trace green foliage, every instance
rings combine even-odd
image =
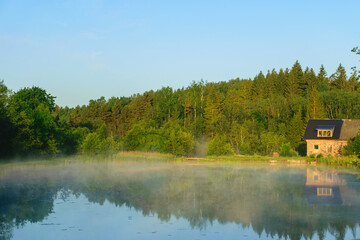
[[[329,85],[324,82],[321,82],[318,87],[318,92],[323,92],[331,90],[330,89]]]
[[[85,138],[90,132],[90,130],[86,127],[71,128],[69,127],[61,127],[63,128],[58,128],[56,132],[56,141],[58,145],[58,149],[61,153],[66,155],[73,154],[77,153],[77,152],[81,151],[81,145]]]
[[[177,156],[184,156],[188,155],[193,151],[194,147],[194,142],[192,134],[179,126],[179,125],[169,122],[169,123],[165,125],[163,129],[161,129],[162,133],[162,136],[166,139],[163,143],[162,148],[163,152],[168,153],[170,153]]]
[[[353,152],[358,156],[360,156],[360,132],[358,132],[355,138],[353,145]]]
[[[334,90],[320,93],[320,99],[322,103],[323,103],[325,107],[326,117],[333,119],[360,119],[360,92],[351,91],[346,89],[338,90],[340,89],[334,89]]]
[[[156,151],[166,153],[170,153],[177,156],[182,156],[189,155],[193,151],[194,147],[194,138],[192,134],[187,130],[174,121],[168,121],[162,128],[158,129],[150,128],[151,127],[145,128],[144,125],[146,124],[138,124],[134,125],[132,129],[126,135],[124,140],[126,148],[129,150]]]
[[[307,154],[307,143],[304,141],[303,141],[298,144],[296,149],[295,149],[301,157],[302,156],[306,156]]]
[[[17,112],[26,111],[24,112],[29,112],[32,110],[34,110],[41,104],[45,105],[49,110],[50,111],[54,111],[55,109],[55,97],[54,97],[46,92],[45,90],[38,87],[33,86],[32,88],[25,88],[21,89],[13,95],[11,96],[10,101],[11,107]]]
[[[56,126],[55,122],[52,116],[48,107],[43,104],[38,105],[33,113],[32,125],[31,125],[33,132],[32,138],[30,139],[29,146],[30,148],[39,150],[43,154],[55,154],[58,152],[56,143],[54,135],[55,134]]]
[[[321,101],[320,100],[317,88],[314,86],[311,90],[308,101],[307,108],[307,113],[306,118],[307,120],[312,119],[321,119],[325,117],[325,114],[323,105]]]
[[[85,138],[81,146],[82,151],[86,154],[92,155],[99,154],[106,155],[110,155],[114,153],[117,149],[117,145],[112,136],[109,136],[107,132],[108,132],[107,128],[105,124],[103,124],[98,130],[98,131],[93,133],[89,133]]]
[[[222,116],[221,111],[221,102],[222,98],[221,93],[216,92],[214,86],[210,86],[210,91],[207,97],[206,101],[206,105],[204,115],[205,121],[207,132],[213,136],[215,132],[215,130],[219,121]]]
[[[333,79],[331,85],[335,88],[339,89],[343,89],[347,88],[347,78],[345,68],[340,64],[335,74],[333,75]]]
[[[283,143],[281,146],[280,152],[280,156],[287,157],[293,157],[298,156],[297,152],[292,149],[291,150],[291,145],[288,141],[288,143]]]
[[[4,81],[0,81],[0,157],[7,156],[11,155],[12,147],[11,142],[13,131],[13,126],[8,115],[8,109],[7,107],[9,99],[9,91],[5,84],[4,85]]]
[[[291,119],[288,127],[287,130],[286,136],[287,138],[290,142],[293,148],[296,148],[299,144],[300,143],[305,131],[304,122],[302,118],[302,110],[303,109],[299,108]]]
[[[146,129],[140,124],[135,124],[132,129],[126,134],[124,142],[125,142],[125,145],[128,150],[138,150],[141,145],[145,143],[145,138],[147,134],[147,133]]]
[[[54,136],[56,131],[56,124],[51,112],[51,111],[55,110],[54,98],[43,89],[36,87],[30,88],[23,88],[10,97],[9,108],[9,113],[11,121],[15,128],[14,147],[17,149],[18,153],[25,155],[30,153],[35,154],[54,154],[58,152],[57,148],[57,144]]]
[[[273,152],[277,152],[280,150],[280,146],[283,146],[283,142],[285,141],[285,137],[272,132],[265,132],[260,134],[260,141],[261,145],[260,148],[262,153],[266,155],[272,155]]]
[[[266,76],[261,72],[252,79],[233,79],[226,82],[207,83],[203,81],[193,82],[187,88],[175,89],[168,87],[127,97],[113,97],[107,100],[103,97],[91,101],[86,105],[72,108],[55,106],[54,97],[39,87],[24,88],[13,94],[7,88],[1,80],[0,85],[0,157],[12,154],[73,154],[80,151],[92,154],[102,154],[106,151],[114,151],[118,149],[161,152],[177,155],[193,155],[196,151],[197,139],[207,138],[215,144],[211,147],[212,154],[227,153],[271,155],[275,152],[279,152],[287,143],[301,155],[305,155],[305,146],[302,139],[308,118],[346,118],[360,119],[360,87],[357,79],[358,75],[355,69],[348,80],[344,67],[340,66],[330,79],[322,65],[317,75],[312,68],[306,67],[304,71],[297,60],[291,68],[267,71]],[[350,155],[354,154],[353,141],[343,152]],[[215,142],[223,144],[218,147]]]
[[[99,152],[99,148],[100,142],[98,135],[95,133],[89,133],[84,140],[82,144],[81,148],[84,153],[92,155],[95,154]]]
[[[232,147],[236,153],[241,153],[243,149],[244,145],[246,141],[249,137],[249,131],[247,127],[236,122],[233,122],[231,126],[229,139]]]
[[[234,154],[234,153],[230,145],[227,141],[227,139],[225,135],[216,135],[210,142],[208,148],[207,155],[230,155]]]
[[[71,133],[74,138],[76,146],[79,146],[83,141],[88,134],[89,134],[90,130],[88,128],[84,127],[80,127],[73,129]]]
[[[348,156],[355,155],[360,158],[360,131],[356,134],[355,139],[351,140],[352,139],[348,140],[347,144],[343,149],[343,151],[344,155]]]

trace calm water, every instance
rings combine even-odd
[[[50,164],[44,163],[8,164],[0,165],[0,239],[188,239],[360,239],[360,181],[356,179],[359,173],[352,169],[307,166],[293,167],[285,165],[253,164],[230,164],[162,163],[95,162],[67,162]]]

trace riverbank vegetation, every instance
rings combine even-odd
[[[90,155],[105,155],[123,151],[133,151],[156,152],[181,156],[234,155],[232,154],[271,156],[276,153],[282,156],[294,157],[306,155],[306,144],[302,139],[308,118],[330,118],[334,119],[349,118],[360,119],[360,86],[358,80],[358,73],[356,69],[348,74],[341,64],[335,73],[328,75],[323,65],[317,73],[310,67],[303,68],[298,61],[289,69],[272,70],[265,73],[260,72],[252,79],[233,79],[226,82],[209,83],[204,81],[193,82],[187,87],[176,89],[166,87],[127,97],[100,98],[95,100],[90,100],[89,104],[72,108],[55,105],[55,97],[40,87],[23,88],[16,92],[9,91],[4,82],[0,82],[0,154],[1,158],[18,156],[22,157],[36,155],[69,155],[79,153]],[[356,141],[347,150],[347,155],[359,154]]]

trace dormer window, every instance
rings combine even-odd
[[[325,138],[329,138],[333,136],[333,134],[335,126],[319,126],[316,128],[317,132],[317,137]]]

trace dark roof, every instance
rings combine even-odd
[[[344,119],[310,119],[305,130],[304,139],[328,139],[347,140],[355,137],[360,128],[360,120]],[[333,137],[317,137],[317,129],[328,130],[333,130]]]
[[[341,119],[335,119],[331,120],[327,119],[310,119],[308,122],[305,132],[304,137],[304,139],[321,139],[317,137],[317,128],[321,126],[330,126],[328,125],[334,126],[333,136],[324,138],[325,139],[339,139],[340,135],[340,131],[343,123],[343,120]]]

